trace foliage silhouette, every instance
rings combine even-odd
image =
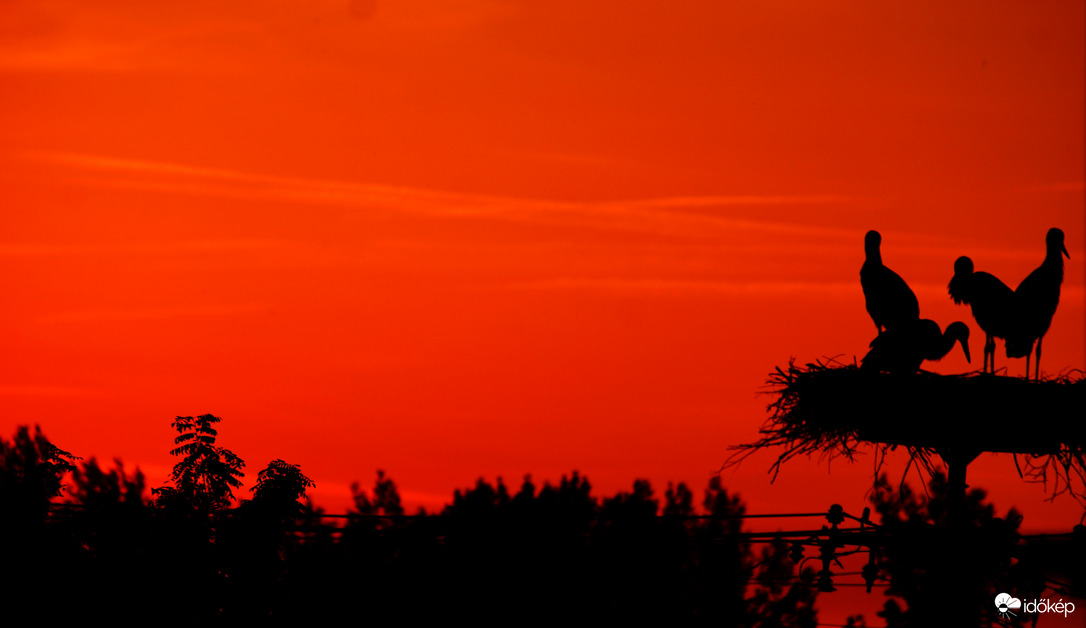
[[[130,477],[126,472],[122,462],[118,459],[114,460],[116,468],[107,472],[102,469],[96,459],[92,457],[82,468],[73,468],[72,475],[74,487],[70,494],[73,500],[89,508],[107,508],[122,504],[134,506],[143,506],[146,487],[145,477],[138,468]]]
[[[1037,561],[1022,560],[1017,545],[1020,538],[1017,531],[1023,518],[1012,508],[1003,518],[996,517],[994,506],[985,502],[986,493],[978,488],[968,491],[961,521],[952,521],[949,515],[951,497],[946,476],[937,472],[930,480],[926,497],[919,496],[905,483],[896,490],[890,489],[884,476],[881,481],[883,489],[873,495],[872,500],[887,540],[878,565],[891,582],[886,594],[891,597],[878,615],[884,619],[888,628],[898,628],[943,625],[984,627],[1009,624],[997,618],[993,601],[995,593],[1012,590],[1018,598],[1043,598],[1044,583],[1035,569]],[[1022,623],[1026,614],[1021,614],[1014,622]]]
[[[37,425],[32,437],[27,426],[19,426],[11,443],[0,437],[0,498],[9,514],[5,518],[22,520],[27,523],[40,522],[45,518],[51,499],[60,495],[62,491],[61,479],[64,473],[75,470],[74,462],[79,458],[55,446],[45,437]]]
[[[481,623],[518,621],[529,616],[547,621],[609,622],[677,621],[732,626],[807,626],[813,614],[811,576],[797,579],[780,549],[756,562],[749,545],[740,538],[743,504],[714,478],[700,503],[708,517],[696,517],[694,493],[684,484],[671,484],[660,499],[646,480],[636,480],[631,491],[600,499],[593,495],[591,484],[577,472],[540,486],[526,476],[517,491],[510,491],[501,479],[458,491],[440,514],[406,516],[396,482],[379,470],[372,492],[354,488],[355,507],[342,526],[327,525],[303,498],[313,482],[296,466],[277,459],[259,474],[250,499],[233,508],[224,507],[240,474],[239,458],[216,445],[211,414],[198,418],[179,418],[174,485],[146,503],[142,473],[128,474],[120,463],[108,471],[92,460],[73,471],[73,502],[42,519],[26,551],[11,554],[32,566],[25,593],[55,590],[58,572],[69,578],[67,622],[98,615],[134,622],[167,608],[178,621],[308,622],[338,619],[361,608],[371,622],[401,621],[406,608],[416,620],[435,622],[467,613]],[[59,493],[59,475],[53,472],[48,488],[47,495]],[[47,449],[50,465],[72,460]]]
[[[66,551],[64,559],[69,568],[67,575],[72,585],[65,588],[66,607],[74,620],[83,621],[89,616],[109,616],[119,623],[134,622],[158,612],[160,597],[159,587],[165,580],[162,574],[173,570],[161,560],[176,541],[161,534],[163,530],[154,510],[146,500],[144,475],[138,470],[128,473],[119,459],[111,470],[103,468],[96,459],[92,458],[72,472],[72,487],[69,494],[70,502],[56,509],[52,517],[56,529],[74,542]]]
[[[220,518],[216,530],[215,544],[220,552],[221,569],[225,576],[223,602],[219,614],[223,617],[234,620],[268,620],[282,611],[282,600],[286,594],[287,556],[291,542],[289,534],[294,522],[305,515],[309,506],[301,501],[306,498],[306,490],[314,486],[312,480],[303,474],[298,466],[276,459],[259,473],[256,485],[252,489],[253,499],[244,502],[227,516]]]
[[[228,507],[233,497],[233,489],[240,488],[245,462],[230,450],[215,444],[217,432],[212,425],[221,421],[219,417],[209,414],[196,417],[177,417],[171,425],[178,433],[173,442],[178,446],[171,450],[171,455],[184,457],[175,466],[169,478],[175,485],[152,490],[159,495],[159,505],[168,506],[184,505],[198,512],[208,512]]]
[[[32,609],[37,619],[47,616],[52,621],[65,621],[72,618],[65,609],[39,604],[45,594],[53,592],[62,578],[70,578],[83,557],[79,543],[61,518],[50,514],[50,500],[63,493],[62,476],[73,469],[77,457],[54,446],[36,426],[32,435],[27,426],[19,426],[10,442],[0,436],[0,551],[5,569],[5,619],[17,619],[21,608]]]
[[[363,490],[357,482],[352,484],[351,489],[353,501],[359,514],[373,516],[400,516],[404,514],[398,489],[393,481],[386,477],[384,470],[377,470],[377,479],[372,498]]]
[[[798,581],[790,582],[793,571],[792,562],[789,556],[789,547],[786,543],[778,542],[763,547],[755,580],[761,587],[757,589],[748,604],[748,614],[755,620],[749,625],[760,628],[769,628],[775,626],[795,626],[805,628],[814,628],[818,625],[815,607],[815,571],[808,567],[802,571]]]
[[[306,506],[301,500],[306,499],[306,491],[316,486],[312,480],[303,474],[298,466],[290,464],[280,459],[276,459],[269,463],[267,467],[259,473],[256,484],[250,491],[254,494],[252,503],[270,510],[281,520],[291,519],[304,513]]]

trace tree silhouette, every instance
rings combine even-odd
[[[138,468],[131,477],[125,470],[123,463],[118,459],[114,460],[115,468],[107,472],[101,468],[96,459],[93,457],[80,468],[73,469],[72,476],[74,487],[70,493],[73,500],[89,508],[95,509],[112,507],[121,504],[136,506],[144,505],[144,493],[146,486],[144,475]]]
[[[134,623],[156,612],[164,573],[174,572],[173,565],[158,562],[175,539],[162,533],[153,508],[145,500],[145,482],[143,474],[138,470],[128,473],[119,459],[112,470],[103,468],[96,459],[92,458],[72,472],[71,504],[54,509],[52,525],[73,540],[75,546],[65,559],[71,568],[66,572],[65,604],[72,612],[74,621],[83,621],[90,616],[110,617],[116,623]]]
[[[209,414],[196,417],[177,417],[172,425],[179,434],[174,440],[177,447],[170,451],[171,455],[184,457],[175,466],[169,478],[175,486],[153,489],[154,493],[159,494],[158,504],[166,506],[184,505],[199,512],[208,512],[228,507],[233,497],[233,489],[240,488],[245,462],[230,450],[215,444],[217,432],[212,425],[221,421],[219,417]]]
[[[996,517],[994,506],[985,502],[986,494],[981,488],[968,491],[960,521],[947,516],[951,498],[946,476],[937,472],[930,481],[926,498],[918,495],[907,485],[877,492],[872,499],[888,542],[882,552],[879,567],[889,576],[890,586],[886,593],[891,596],[878,615],[884,619],[888,628],[898,628],[940,625],[981,626],[1005,625],[1025,620],[1025,613],[1012,621],[997,619],[993,602],[995,592],[1008,591],[1023,599],[1043,597],[1044,579],[1038,576],[1037,564],[1017,556],[1018,527],[1023,519],[1012,507],[1004,518]],[[879,482],[884,488],[889,486],[884,476]]]
[[[72,577],[74,568],[85,555],[76,537],[50,513],[50,500],[60,495],[63,489],[61,479],[66,472],[74,470],[75,456],[54,446],[36,426],[32,436],[28,427],[20,426],[11,442],[0,437],[0,548],[5,576],[4,583],[5,617],[11,623],[19,623],[19,612],[32,612],[38,620],[45,618],[54,623],[61,623],[73,618],[71,612],[62,605],[41,603],[51,594],[56,596],[58,584]]]
[[[19,426],[11,443],[0,437],[0,500],[8,514],[4,518],[13,521],[17,519],[27,523],[42,522],[48,511],[50,500],[62,493],[61,479],[64,473],[75,470],[74,462],[79,458],[55,446],[45,437],[37,425],[32,437],[27,426]]]
[[[21,579],[8,593],[25,600],[54,590],[63,573],[67,606],[47,616],[73,622],[104,615],[124,622],[137,621],[169,607],[172,618],[205,622],[337,620],[360,608],[373,623],[400,621],[406,608],[419,621],[434,622],[469,613],[481,623],[518,621],[528,616],[544,621],[613,622],[678,622],[750,628],[758,626],[806,627],[813,616],[811,579],[796,581],[783,549],[775,548],[756,566],[741,532],[742,503],[713,480],[703,502],[707,517],[695,515],[694,495],[685,484],[670,485],[659,500],[646,480],[635,481],[632,491],[601,500],[592,496],[590,483],[577,472],[539,488],[527,476],[514,495],[501,480],[458,491],[441,514],[405,516],[397,484],[381,470],[371,493],[354,486],[355,508],[344,527],[322,523],[304,500],[313,483],[297,466],[275,459],[258,476],[250,500],[226,509],[241,476],[242,459],[216,444],[215,416],[177,417],[174,455],[182,458],[153,503],[144,502],[142,473],[128,474],[119,461],[108,471],[93,459],[76,469],[71,456],[22,427],[12,445],[0,439],[0,484],[6,495],[29,494],[42,506],[35,522],[12,529],[10,509],[3,511],[1,544]],[[73,504],[50,510],[48,499],[61,493],[60,477],[68,469],[74,474]]]
[[[275,513],[278,518],[284,521],[302,514],[305,510],[305,505],[301,500],[305,500],[307,489],[314,487],[313,481],[302,473],[299,467],[278,459],[270,462],[266,468],[259,473],[256,484],[250,491],[254,494],[252,504],[261,506]]]
[[[750,546],[739,542],[737,537],[742,531],[742,516],[747,512],[739,496],[729,494],[723,487],[719,476],[712,476],[701,506],[710,519],[700,521],[694,533],[693,545],[696,549],[690,569],[691,575],[690,597],[698,623],[722,626],[742,624],[740,618],[752,614],[739,612],[749,607],[745,598],[748,581],[752,580],[753,564]]]
[[[225,578],[220,616],[230,619],[267,619],[280,613],[286,596],[287,556],[291,542],[289,534],[296,522],[306,512],[306,505],[300,501],[306,497],[306,490],[314,486],[312,480],[303,474],[298,467],[277,458],[259,473],[256,484],[251,490],[255,497],[219,520],[214,541]]]
[[[237,552],[233,550],[233,525],[226,510],[233,497],[233,489],[240,487],[244,461],[229,450],[215,444],[217,433],[212,425],[221,421],[219,417],[209,414],[196,417],[176,417],[172,424],[177,433],[171,454],[183,458],[174,466],[169,479],[174,485],[151,490],[160,513],[156,534],[167,541],[153,547],[162,590],[191,591],[183,605],[174,605],[174,616],[186,620],[215,617],[222,611],[231,591],[232,581],[229,576]]]
[[[763,548],[754,581],[759,585],[747,603],[747,612],[751,628],[770,628],[780,626],[792,626],[798,628],[814,628],[818,625],[815,607],[815,571],[807,567],[795,577],[793,562],[789,557],[789,545],[779,541]]]
[[[373,492],[372,498],[363,490],[357,482],[353,483],[351,487],[352,495],[356,509],[359,514],[371,516],[399,516],[404,514],[398,489],[393,481],[385,476],[385,471],[378,469],[377,474],[377,480]]]

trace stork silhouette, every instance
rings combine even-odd
[[[870,350],[861,361],[861,370],[883,371],[893,374],[915,374],[925,360],[938,361],[950,353],[955,343],[960,343],[967,361],[972,362],[968,345],[969,329],[964,322],[954,322],[948,325],[945,332],[941,331],[938,323],[929,319],[919,319],[903,326],[887,330],[870,342]]]
[[[966,304],[971,306],[973,316],[980,328],[986,333],[983,372],[995,372],[994,359],[996,338],[1006,339],[1013,328],[1013,319],[1015,315],[1015,293],[1011,288],[994,276],[986,272],[974,271],[974,265],[970,257],[962,256],[954,263],[954,275],[948,285],[948,293],[956,304]]]
[[[1042,264],[1023,280],[1015,290],[1015,310],[1012,330],[1006,340],[1006,351],[1009,358],[1026,357],[1026,379],[1029,379],[1030,354],[1036,341],[1036,360],[1034,380],[1039,382],[1039,366],[1042,340],[1049,328],[1058,305],[1063,275],[1063,261],[1061,254],[1070,258],[1064,243],[1064,232],[1057,228],[1051,228],[1046,235],[1046,255]]]
[[[865,235],[865,248],[866,258],[860,272],[861,283],[866,300],[866,308],[875,324],[880,335],[886,330],[904,327],[919,320],[919,307],[917,298],[904,280],[895,272],[883,265],[880,251],[881,239],[879,232],[872,230]]]

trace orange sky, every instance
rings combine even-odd
[[[972,325],[974,365],[979,368],[983,338],[966,308],[953,306],[944,289],[960,254],[1014,286],[1042,261],[1047,228],[1063,227],[1070,255],[1061,304],[1043,348],[1045,371],[1086,368],[1084,290],[1085,16],[1082,1],[878,3],[858,2],[762,3],[597,1],[397,0],[146,3],[7,0],[0,7],[0,433],[9,438],[17,425],[39,423],[54,442],[78,455],[141,465],[155,487],[166,481],[173,416],[213,413],[224,418],[220,442],[246,459],[251,477],[274,457],[296,463],[317,482],[317,502],[342,510],[352,480],[371,486],[377,467],[387,470],[412,504],[437,505],[481,475],[517,484],[526,471],[543,481],[579,468],[603,494],[629,488],[635,477],[689,482],[699,493],[736,443],[754,440],[769,398],[757,396],[769,371],[789,360],[862,355],[873,333],[858,281],[866,229],[882,231],[884,261],[913,285],[924,317]],[[724,477],[757,511],[822,510],[835,501],[858,513],[870,480],[870,458],[854,466],[796,462],[770,487],[765,456]],[[985,456],[970,468],[970,482],[988,489],[1000,510],[1017,503],[1030,529],[1063,529],[1078,522],[1083,510],[1068,498],[1047,505],[1043,488],[1021,483],[1009,458]],[[957,352],[935,368],[946,373],[969,368]]]

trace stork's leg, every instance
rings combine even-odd
[[[984,348],[985,356],[983,372],[988,372],[989,363],[991,366],[991,372],[994,373],[994,360],[995,344],[994,337],[990,334],[986,334],[986,339]]]
[[[1028,382],[1030,378],[1030,360],[1032,351],[1028,351],[1026,355],[1026,378]]]
[[[1034,379],[1039,382],[1039,366],[1041,355],[1041,343],[1043,339],[1043,335],[1037,339],[1036,356],[1035,375]]]

